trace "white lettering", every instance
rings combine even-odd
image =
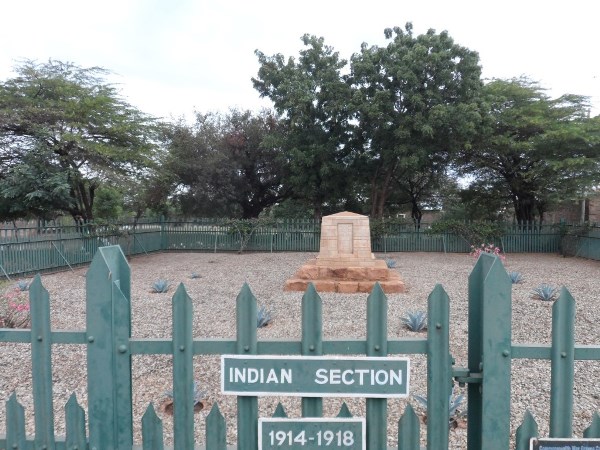
[[[342,379],[344,384],[349,385],[354,384],[355,379],[351,378],[351,380],[347,380],[346,376],[349,375],[353,378],[353,371],[351,370],[347,370],[342,373]]]
[[[248,368],[247,371],[247,382],[250,383],[255,383],[259,381],[259,373],[258,369],[252,368]]]
[[[292,383],[292,369],[281,369],[281,375],[280,373],[281,381],[279,382],[284,383]]]
[[[364,376],[367,372],[368,374],[368,369],[358,369],[355,371],[358,375],[359,373],[359,383],[361,386],[364,385]]]
[[[390,385],[394,385],[394,383],[398,385],[402,385],[402,370],[398,370],[397,373],[391,370],[390,371]]]
[[[234,369],[235,371],[234,382],[238,382],[245,383],[246,379],[246,376],[245,369],[236,368]]]
[[[271,369],[268,374],[266,381],[266,383],[279,383],[277,376],[277,375],[274,369]]]
[[[325,369],[319,369],[316,371],[316,375],[315,382],[318,384],[324,384],[328,382],[327,374],[327,370]]]
[[[388,383],[388,372],[387,372],[384,370],[378,370],[376,374],[375,379],[378,385],[384,385]],[[383,379],[380,378],[380,375],[383,375]]]
[[[330,371],[330,384],[340,384],[341,382],[341,370],[339,369],[334,369]]]

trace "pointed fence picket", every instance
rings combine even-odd
[[[469,384],[468,450],[508,449],[510,444],[510,361],[516,358],[546,359],[552,361],[550,436],[572,436],[573,372],[575,360],[600,360],[600,345],[574,345],[574,300],[565,288],[553,308],[553,336],[551,345],[512,344],[510,333],[510,282],[498,258],[485,254],[480,257],[469,279],[469,368],[454,368],[449,349],[449,297],[441,286],[436,286],[428,298],[428,333],[426,338],[389,339],[387,332],[387,299],[378,284],[367,299],[367,336],[365,340],[342,339],[322,340],[322,300],[311,285],[302,298],[302,337],[300,341],[258,341],[256,329],[256,299],[247,284],[243,286],[236,300],[236,338],[231,340],[192,339],[192,301],[181,284],[172,298],[173,326],[172,339],[139,339],[131,336],[130,298],[131,294],[129,265],[119,246],[99,248],[87,274],[87,325],[84,331],[54,331],[50,329],[49,297],[38,276],[30,287],[31,330],[0,329],[0,342],[30,343],[32,350],[33,386],[35,435],[26,437],[24,410],[13,393],[6,403],[6,436],[0,436],[0,449],[110,449],[141,448],[133,445],[132,390],[132,355],[164,354],[173,356],[174,436],[175,448],[189,450],[203,444],[194,442],[193,356],[198,355],[236,354],[241,355],[358,355],[375,356],[423,354],[427,356],[427,450],[448,449],[448,405],[453,379]],[[87,427],[86,414],[73,393],[65,407],[66,436],[54,437],[51,344],[87,344],[88,396]],[[258,397],[238,396],[237,450],[257,450]],[[387,399],[367,399],[367,450],[387,449]],[[206,419],[206,435],[203,449],[228,450],[225,420],[216,402]],[[420,449],[420,424],[413,408],[408,404],[398,424],[399,433],[398,450]],[[141,419],[143,449],[164,449],[163,424],[150,404]],[[538,434],[536,420],[527,412],[516,436],[516,450],[525,450],[530,439]],[[305,418],[322,416],[322,398],[304,398],[302,402],[302,414]],[[600,416],[595,413],[592,422],[585,432],[585,437],[600,437]],[[344,402],[337,417],[353,416]],[[274,413],[275,418],[287,416],[280,404]]]

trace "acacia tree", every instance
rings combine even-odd
[[[60,205],[47,202],[45,208],[58,208],[86,221],[93,220],[93,206],[96,189],[102,184],[123,176],[135,177],[152,165],[153,139],[156,130],[154,121],[121,99],[113,86],[103,80],[107,72],[100,68],[82,68],[73,64],[56,61],[41,64],[31,61],[27,61],[16,68],[16,76],[0,83],[0,160],[5,162],[0,169],[0,183],[10,179],[14,184],[2,190],[4,196],[9,195],[11,201],[27,206],[27,199],[22,195],[29,189],[24,185],[18,190],[19,177],[15,177],[15,170],[33,173],[36,165],[43,165],[52,173],[61,173],[69,187],[68,200]],[[36,197],[39,201],[54,198],[51,191]],[[46,189],[50,191],[54,188],[50,183]]]
[[[419,225],[423,195],[428,187],[443,180],[452,157],[459,149],[466,147],[474,136],[480,119],[477,100],[481,84],[478,54],[455,43],[446,31],[439,34],[430,29],[425,35],[413,36],[412,26],[409,22],[403,30],[398,27],[385,30],[385,36],[391,42],[385,47],[362,45],[361,51],[351,57],[351,73],[348,80],[353,90],[353,108],[358,124],[356,128],[355,143],[359,153],[357,161],[361,168],[360,174],[368,189],[366,193],[370,200],[372,217],[382,217],[394,189],[401,189],[408,194],[413,219]]]
[[[291,57],[286,61],[283,55],[277,54],[269,57],[260,51],[256,51],[260,65],[257,77],[252,80],[255,88],[262,96],[270,99],[285,126],[282,142],[289,165],[289,173],[285,180],[292,198],[305,201],[312,210],[316,218],[321,218],[324,206],[342,202],[351,194],[352,178],[348,161],[349,152],[347,147],[350,94],[350,87],[342,80],[341,71],[347,64],[332,47],[325,45],[324,39],[304,34],[302,41],[305,47],[297,60]]]
[[[463,172],[475,177],[475,182],[503,195],[512,202],[516,220],[520,223],[526,223],[538,218],[542,220],[545,211],[554,203],[579,197],[586,190],[600,183],[600,118],[588,119],[588,106],[586,97],[567,95],[551,100],[537,84],[526,78],[506,80],[494,80],[486,85],[484,90],[486,110],[483,132],[478,143],[463,153]]]
[[[172,129],[168,144],[169,152],[165,168],[172,174],[177,199],[180,203],[183,211],[212,216],[234,216],[246,219],[258,217],[262,211],[278,202],[285,193],[282,181],[286,166],[277,136],[280,132],[278,123],[269,110],[254,114],[249,111],[230,110],[229,114],[210,113],[197,115],[196,123],[191,127],[183,123],[176,124]]]

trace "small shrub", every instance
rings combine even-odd
[[[24,280],[21,280],[17,282],[17,287],[18,287],[20,291],[28,291],[29,289],[29,284],[28,282]]]
[[[192,272],[190,276],[191,279],[197,279],[202,277],[201,275],[196,272]]]
[[[545,283],[532,290],[533,298],[538,299],[544,301],[553,301],[558,293],[558,288],[557,288]]]
[[[466,416],[466,407],[463,411],[460,407],[465,399],[464,395],[460,394],[456,395],[453,387],[451,392],[449,396],[449,405],[448,409],[449,417],[449,427],[456,426],[456,422]],[[424,408],[426,416],[427,414],[427,397],[420,395],[414,395],[415,400]]]
[[[194,381],[193,386],[193,404],[195,412],[202,410],[204,407],[204,403],[203,401],[206,396],[206,391],[200,389],[200,384],[196,381]],[[173,407],[172,403],[173,397],[173,390],[165,391],[165,395],[167,399],[167,404],[164,405],[164,411],[172,415],[173,411]]]
[[[520,272],[519,272],[512,271],[508,273],[509,277],[511,280],[512,284],[518,284],[522,282],[524,278]]]
[[[17,288],[4,292],[0,294],[0,328],[28,328],[30,323],[30,308],[27,296],[25,293]]]
[[[397,263],[395,259],[391,258],[386,258],[385,260],[387,267],[391,269],[391,268],[395,268]]]
[[[502,253],[500,248],[495,246],[492,242],[487,244],[481,244],[477,246],[472,245],[470,255],[476,259],[483,253],[487,253],[495,255],[499,257],[503,261],[505,261],[506,256]]]
[[[267,326],[272,320],[271,310],[267,310],[265,306],[262,306],[257,312],[257,328],[261,328]]]
[[[423,331],[427,329],[427,314],[423,311],[418,311],[412,312],[408,311],[406,315],[407,316],[400,318],[405,327],[412,331],[418,332]]]
[[[170,284],[167,280],[159,279],[153,283],[152,290],[152,292],[157,293],[163,293],[167,292],[170,286]]]

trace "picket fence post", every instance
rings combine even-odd
[[[86,312],[88,397],[89,433],[89,448],[99,450],[114,450],[131,447],[133,442],[132,423],[132,401],[131,356],[129,352],[129,340],[131,336],[130,285],[130,268],[120,246],[99,247],[86,274],[86,288],[87,308]]]

